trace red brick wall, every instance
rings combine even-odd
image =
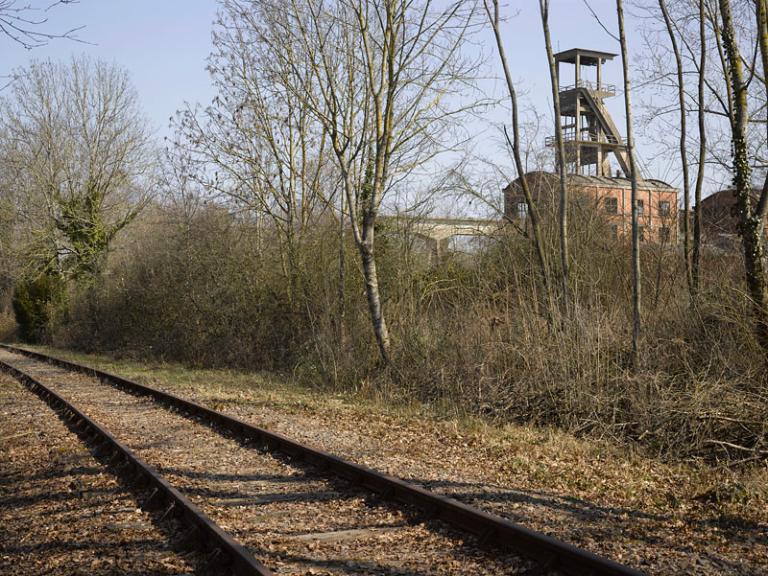
[[[677,224],[678,214],[677,190],[670,188],[651,188],[640,185],[638,192],[638,201],[642,201],[643,207],[639,220],[645,242],[677,242],[679,233]],[[592,204],[604,215],[619,237],[629,236],[631,229],[631,187],[622,185],[614,187],[599,185],[581,185],[577,188],[571,185],[571,194],[581,194],[589,198]],[[550,173],[533,173],[529,179],[529,185],[534,197],[543,211],[548,205],[556,207],[556,179]],[[504,190],[505,198],[505,215],[509,218],[517,218],[517,204],[524,202],[524,197],[518,183],[512,183]],[[612,214],[607,211],[608,205],[606,198],[616,199],[616,213]],[[669,211],[664,215],[660,207],[663,202],[668,202]]]
[[[677,191],[670,189],[665,190],[644,188],[640,187],[638,191],[638,221],[645,241],[654,242],[677,242],[677,227]],[[581,187],[582,193],[587,194],[595,200],[595,204],[606,216],[610,222],[617,226],[617,234],[621,236],[631,234],[631,188],[618,187],[610,188],[602,187]],[[617,213],[613,215],[607,212],[607,198],[616,199]],[[660,207],[665,201],[669,209],[665,215]]]

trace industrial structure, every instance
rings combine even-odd
[[[617,55],[612,53],[576,48],[554,54],[559,85],[560,113],[559,121],[564,141],[565,152],[563,157],[572,206],[584,208],[605,226],[607,235],[616,239],[630,237],[632,212],[630,170],[627,147],[605,104],[605,99],[616,95],[615,85],[604,83],[603,66]],[[457,237],[489,235],[510,221],[523,230],[527,225],[528,207],[518,178],[504,189],[504,220],[390,217],[386,219],[392,229],[405,231],[425,241],[433,257],[438,259],[449,250],[450,243]],[[637,201],[640,241],[670,245],[678,240],[678,191],[663,181],[639,176]],[[537,206],[544,212],[554,212],[558,206],[559,180],[557,173],[536,171],[525,175]],[[564,84],[561,80],[561,66],[573,65],[573,78]],[[553,135],[544,142],[551,147],[555,147],[556,139]]]
[[[556,160],[564,162],[568,185],[575,202],[591,205],[603,215],[611,234],[617,238],[628,235],[631,228],[631,190],[630,171],[627,147],[603,100],[616,95],[616,86],[603,82],[603,66],[617,55],[610,53],[576,48],[555,54],[558,82],[561,87],[559,93],[561,116],[559,120],[564,142],[565,156]],[[638,211],[641,241],[672,243],[677,240],[677,190],[661,180],[638,178]],[[535,201],[544,208],[553,205],[556,196],[557,176],[551,173],[536,172],[526,175]],[[518,179],[504,189],[505,218],[519,221],[527,217],[527,205]],[[561,65],[573,65],[573,77],[570,83],[562,83]],[[556,137],[548,137],[545,142],[550,146],[556,146]],[[613,177],[611,157],[616,161],[618,168]]]
[[[579,49],[571,49],[555,55],[558,81],[560,86],[559,96],[560,104],[560,123],[565,146],[566,172],[574,174],[587,174],[597,176],[611,176],[609,158],[613,153],[625,175],[629,175],[629,163],[625,146],[614,122],[604,103],[605,98],[616,96],[615,85],[603,83],[602,65],[613,59],[616,55],[610,53]],[[562,64],[572,64],[574,72],[571,84],[562,85],[560,70]],[[547,138],[546,143],[551,146],[555,146],[555,136]],[[589,73],[594,67],[594,74]]]

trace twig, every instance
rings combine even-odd
[[[705,440],[704,444],[714,444],[741,451],[748,452],[758,455],[768,455],[768,450],[759,450],[755,448],[751,448],[739,445],[724,441],[714,440]]]
[[[36,433],[36,431],[26,431],[28,432],[24,432],[7,436],[0,438],[0,441],[6,441],[12,439],[21,437],[31,435]]]
[[[596,13],[590,5],[587,0],[583,0],[583,2],[597,22],[611,38],[618,42],[621,40],[605,26]]]

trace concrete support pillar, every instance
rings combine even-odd
[[[578,88],[580,84],[581,74],[581,62],[580,55],[578,54],[576,55],[575,64],[575,86]]]
[[[434,265],[438,265],[448,252],[450,237],[444,238],[430,238],[432,248],[432,252],[431,263]]]
[[[600,91],[602,87],[602,72],[601,68],[602,60],[603,59],[599,58],[597,60],[597,74],[596,81],[597,85],[596,88],[599,92]]]

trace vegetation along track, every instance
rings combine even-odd
[[[185,495],[246,546],[254,556],[281,574],[512,574],[641,574],[634,570],[451,499],[315,449],[189,401],[109,373],[31,351],[4,345],[0,362],[29,384],[40,379],[80,406],[82,411],[114,430],[120,430],[120,438],[166,477],[168,487]],[[93,386],[93,378],[111,386]]]

